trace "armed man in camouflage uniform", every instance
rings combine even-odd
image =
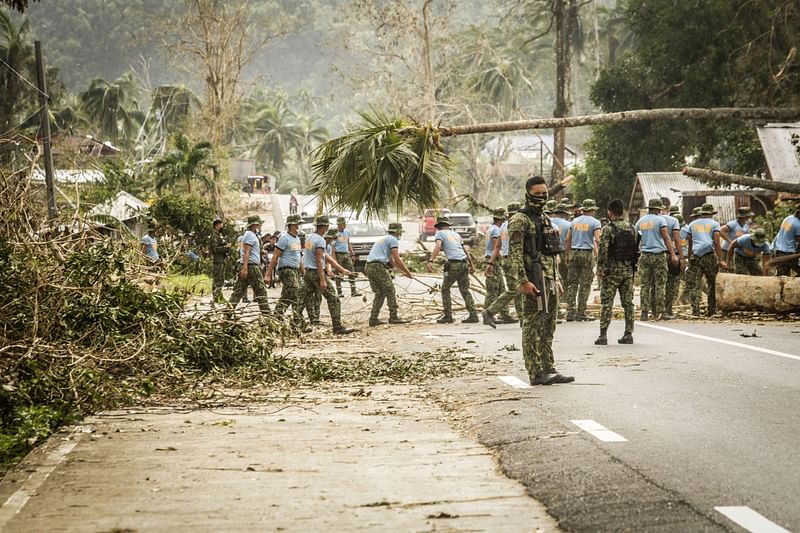
[[[509,222],[510,243],[509,258],[514,276],[518,281],[517,289],[524,294],[522,322],[522,340],[523,354],[531,385],[549,385],[555,383],[568,383],[574,381],[574,377],[560,374],[555,368],[552,344],[558,309],[558,294],[561,290],[556,263],[557,255],[545,255],[543,243],[547,240],[543,234],[547,230],[554,231],[542,211],[548,196],[548,189],[544,178],[535,175],[526,181],[526,208],[516,213]],[[528,275],[537,271],[541,267],[541,278],[536,281],[529,279]],[[530,250],[531,243],[535,244],[536,250]],[[559,245],[558,236],[553,234]]]
[[[330,224],[328,216],[321,215],[315,218],[316,231],[306,238],[306,249],[303,257],[305,272],[304,278],[305,294],[305,305],[307,309],[313,309],[314,298],[319,294],[326,299],[332,323],[334,334],[349,334],[355,330],[343,326],[341,319],[341,304],[334,288],[330,286],[326,274],[326,243],[323,236],[328,230]],[[352,274],[334,262],[335,268],[346,275]]]
[[[486,236],[486,244],[484,261],[485,267],[485,271],[486,295],[484,301],[484,323],[486,323],[487,311],[496,299],[506,291],[501,268],[495,268],[495,266],[499,266],[501,253],[501,228],[504,224],[506,217],[505,209],[501,207],[493,209],[493,223],[487,231]]]
[[[444,268],[444,275],[441,290],[444,315],[438,319],[437,323],[453,323],[451,295],[450,293],[452,285],[457,283],[459,291],[463,299],[469,315],[462,323],[475,323],[479,321],[473,298],[470,291],[470,281],[469,277],[474,271],[471,258],[464,249],[461,236],[450,229],[452,225],[448,216],[438,216],[435,226],[438,232],[434,235],[435,245],[427,264],[428,272],[433,272],[433,262],[441,251],[447,258]]]
[[[400,318],[398,314],[398,307],[395,288],[390,271],[393,266],[397,268],[408,278],[412,278],[412,274],[399,255],[399,239],[402,234],[402,223],[389,223],[388,234],[377,240],[370,250],[365,268],[365,272],[374,295],[369,325],[374,327],[383,324],[378,318],[385,299],[389,309],[389,324],[403,324],[409,322]]]
[[[290,305],[293,312],[293,324],[299,329],[306,332],[311,330],[306,328],[302,315],[302,302],[303,298],[301,282],[301,276],[305,275],[301,254],[301,244],[298,235],[299,224],[303,221],[297,214],[288,216],[286,220],[287,231],[280,235],[265,276],[265,283],[269,286],[276,272],[281,284],[281,294],[279,300],[275,306],[275,315],[280,318]]]
[[[222,291],[224,285],[225,269],[226,261],[231,249],[231,243],[227,242],[222,232],[223,228],[223,222],[220,218],[213,221],[214,236],[212,243],[212,272],[213,276],[212,293],[212,303],[221,303],[225,302]]]
[[[655,198],[648,202],[648,214],[643,216],[636,222],[635,227],[641,237],[641,250],[642,254],[639,261],[639,275],[641,286],[641,321],[648,321],[652,310],[653,319],[659,319],[663,313],[668,272],[667,259],[674,264],[678,264],[678,259],[672,244],[672,239],[668,232],[666,220],[660,215],[663,205],[661,199]]]
[[[690,292],[692,311],[693,316],[700,316],[701,278],[705,278],[708,285],[708,297],[707,316],[714,316],[716,308],[715,281],[719,268],[725,269],[726,267],[721,248],[720,225],[712,217],[716,212],[711,204],[706,203],[702,206],[699,218],[690,224],[687,235],[689,251],[689,267],[687,271],[687,285]]]
[[[598,208],[593,199],[585,199],[581,205],[583,214],[573,220],[564,241],[564,254],[562,258],[568,265],[569,280],[567,286],[567,321],[589,321],[595,319],[586,314],[586,308],[594,275],[594,268],[601,225],[600,221],[593,216]]]
[[[350,242],[350,232],[346,228],[346,219],[343,217],[337,217],[337,226],[338,234],[335,246],[335,260],[344,268],[350,271],[355,271],[354,267],[355,255],[354,251]],[[355,280],[355,275],[349,277],[351,296],[355,297],[360,296],[357,290]],[[336,277],[335,282],[337,290],[337,294],[340,298],[343,297],[342,284],[342,277]]]
[[[614,300],[618,291],[625,318],[625,333],[617,342],[621,344],[633,344],[634,306],[633,302],[635,266],[638,254],[637,234],[634,228],[623,217],[624,208],[621,200],[615,199],[608,203],[608,216],[609,222],[601,231],[597,263],[598,275],[601,285],[601,301],[600,336],[595,340],[595,345],[607,345],[607,330],[611,320]]]
[[[261,241],[257,234],[263,222],[258,215],[247,217],[247,230],[242,237],[242,265],[229,302],[234,309],[246,293],[247,286],[252,287],[254,295],[262,314],[268,314],[270,311],[267,292],[261,268]]]

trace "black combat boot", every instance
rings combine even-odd
[[[393,316],[389,318],[389,324],[407,324],[410,322],[407,320],[401,319],[401,318],[397,316]]]
[[[601,329],[599,337],[595,340],[594,344],[597,345],[607,345],[608,341],[607,340],[607,330],[605,329]]]
[[[373,327],[386,324],[387,323],[376,318],[370,318],[369,321],[369,327]]]
[[[449,324],[454,322],[452,315],[448,315],[446,314],[436,320],[437,323],[442,324]]]
[[[462,320],[462,323],[478,323],[479,319],[477,313],[472,312],[468,317],[468,318]]]
[[[649,314],[647,310],[642,310],[641,313],[640,320],[644,322],[649,321]]]
[[[632,333],[629,331],[625,331],[623,336],[622,337],[618,339],[618,343],[621,344],[633,344],[633,340]]]
[[[494,319],[490,312],[488,310],[484,310],[482,314],[482,316],[483,324],[491,327],[496,330],[496,324]]]
[[[338,325],[333,327],[333,333],[339,335],[343,335],[350,334],[355,332],[355,330],[350,328],[345,327],[342,325]]]

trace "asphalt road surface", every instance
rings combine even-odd
[[[593,346],[598,329],[597,323],[565,323],[558,327],[555,345],[559,370],[576,376],[575,384],[528,388],[520,351],[504,351],[503,346],[520,344],[520,330],[514,325],[500,325],[496,331],[476,324],[458,335],[483,353],[502,353],[514,363],[508,376],[494,376],[472,381],[452,381],[437,388],[441,397],[455,406],[468,404],[465,415],[483,443],[497,449],[503,470],[526,485],[530,493],[545,504],[564,529],[575,531],[784,531],[800,530],[800,323],[735,324],[672,322],[637,324],[634,346],[617,345],[623,323],[612,322],[608,346]]]

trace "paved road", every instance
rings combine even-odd
[[[715,508],[723,506],[745,506],[788,530],[800,531],[800,350],[800,323],[757,325],[671,322],[637,326],[635,346],[593,346],[597,331],[596,323],[566,323],[558,327],[556,345],[560,369],[577,376],[575,385],[515,389],[495,377],[469,382],[449,382],[436,390],[455,406],[468,402],[467,414],[483,442],[498,448],[504,471],[526,484],[531,494],[545,503],[564,529],[579,531],[661,530],[669,531],[742,530]],[[502,351],[501,346],[520,343],[519,330],[513,326],[499,326],[497,331],[473,327],[460,337],[467,338],[485,353],[500,353],[513,362],[511,375],[525,379],[520,352]],[[593,421],[627,440],[619,442],[603,442],[572,423],[576,420]],[[752,510],[736,509],[724,511],[742,522]],[[616,321],[608,338],[616,340],[622,325]],[[770,531],[751,525],[750,531]],[[755,332],[759,337],[741,337]]]

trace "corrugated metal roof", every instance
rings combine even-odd
[[[795,146],[791,142],[791,134],[800,135],[800,123],[791,123],[787,124],[770,124],[757,128],[759,139],[766,158],[771,180],[792,183],[800,183],[800,157]]]

